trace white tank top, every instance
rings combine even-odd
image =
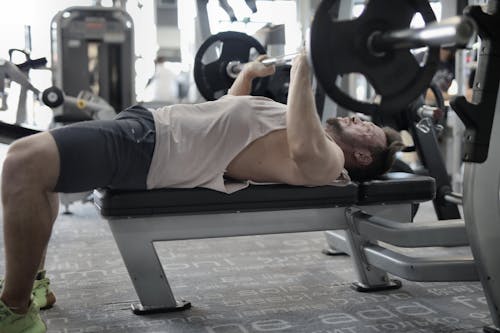
[[[203,187],[227,193],[231,193],[248,186],[249,182],[229,182],[224,180],[224,174],[228,165],[244,148],[257,139],[275,130],[286,128],[286,105],[274,101],[266,97],[254,96],[235,96],[227,95],[215,101],[198,104],[184,104],[168,106],[154,110],[153,115],[155,121],[156,137],[155,147],[151,164],[147,179],[147,189],[170,187],[175,188],[186,188]]]

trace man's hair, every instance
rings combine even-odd
[[[372,157],[372,163],[366,166],[357,165],[357,166],[346,167],[347,170],[351,179],[355,181],[363,181],[372,179],[389,171],[395,160],[397,152],[401,150],[404,146],[401,135],[395,130],[389,127],[382,127],[383,132],[384,131],[387,143],[385,147],[371,147],[370,149]]]

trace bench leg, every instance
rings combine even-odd
[[[178,311],[190,308],[191,304],[185,301],[176,301],[165,274],[153,243],[154,235],[142,230],[135,230],[133,219],[122,220],[118,219],[108,221],[117,245],[135,289],[140,301],[140,304],[132,304],[132,311],[136,314],[147,314],[152,313]]]
[[[350,254],[353,261],[355,271],[358,277],[358,281],[352,284],[352,288],[361,292],[367,292],[393,289],[397,289],[401,287],[401,283],[399,280],[389,279],[388,275],[386,272],[368,264],[363,252],[363,247],[368,243],[364,238],[357,233],[354,227],[354,215],[360,210],[349,208],[346,211],[346,217],[349,228],[345,232],[344,237],[339,237],[342,235],[336,234],[338,242],[342,241],[347,250],[345,252]]]
[[[337,231],[326,231],[325,236],[327,244],[327,248],[323,252],[324,254],[332,256],[343,255],[351,255],[350,244],[346,241],[345,230],[339,230]]]
[[[400,221],[404,223],[412,221],[412,205],[408,203],[409,204],[380,205],[361,206],[362,210],[369,214],[387,218],[391,220]],[[328,247],[323,252],[324,254],[333,256],[340,255],[351,255],[349,243],[348,245],[346,242],[345,230],[332,230],[324,232]]]

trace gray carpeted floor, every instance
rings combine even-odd
[[[137,298],[106,222],[99,217],[92,204],[76,204],[71,207],[74,215],[59,215],[48,251],[47,269],[58,299],[55,307],[42,313],[50,332],[193,332],[220,333],[277,332],[344,333],[410,332],[480,332],[483,324],[491,324],[480,283],[419,283],[404,281],[400,290],[367,294],[354,292],[349,286],[355,274],[348,256],[328,257],[320,252],[325,246],[323,232],[172,242],[158,244],[159,255],[177,297],[191,301],[193,305],[192,309],[178,313],[137,316],[131,313],[128,305]],[[431,205],[425,205],[419,212],[417,220],[434,219]],[[434,252],[465,254],[467,249],[430,249]],[[4,272],[3,242],[0,263],[0,275]]]

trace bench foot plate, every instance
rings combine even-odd
[[[400,280],[392,279],[390,279],[388,283],[383,285],[379,285],[371,287],[366,285],[359,282],[355,282],[351,284],[351,288],[359,292],[371,292],[387,290],[392,290],[401,288],[402,284]]]
[[[157,307],[143,306],[141,303],[131,304],[131,309],[134,314],[139,315],[144,315],[158,313],[164,313],[182,311],[191,308],[191,302],[190,302],[182,300],[175,302],[178,304],[174,307]]]
[[[348,255],[347,253],[340,250],[339,250],[332,248],[327,248],[322,250],[322,253],[329,256],[344,256]]]

